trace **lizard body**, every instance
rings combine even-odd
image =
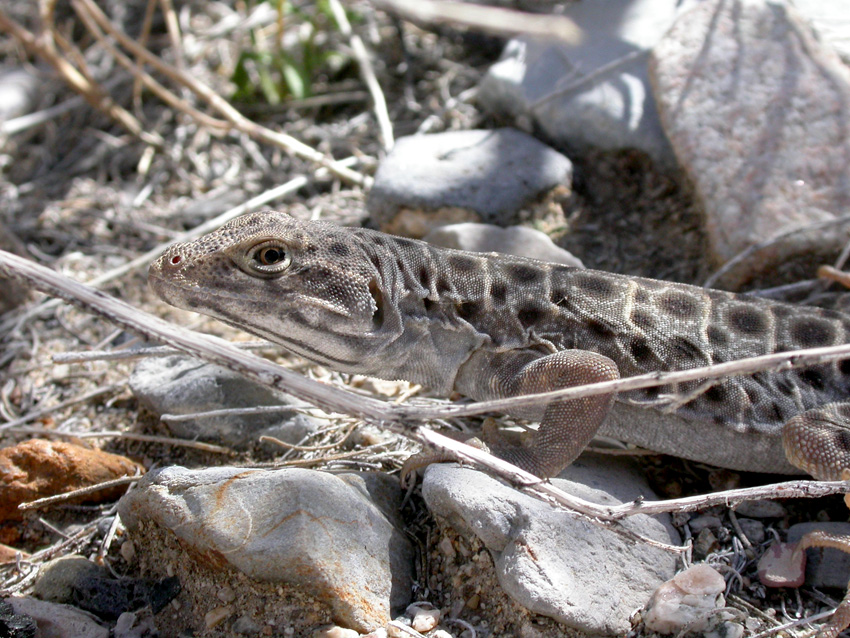
[[[275,211],[244,216],[193,242],[171,246],[150,268],[149,283],[170,304],[207,314],[282,345],[308,359],[340,371],[422,383],[443,396],[455,391],[479,400],[530,393],[655,371],[680,370],[769,353],[845,343],[850,340],[850,316],[823,309],[791,305],[687,285],[580,269],[507,255],[456,251],[365,229],[344,228],[321,222],[302,222]],[[850,360],[803,369],[735,377],[704,386],[697,382],[620,394],[616,401],[610,396],[556,402],[512,415],[542,421],[535,442],[528,448],[496,444],[493,452],[539,475],[551,477],[572,461],[597,432],[662,452],[735,469],[781,473],[795,472],[783,449],[783,426],[789,422],[803,426],[845,420],[850,411],[843,406],[850,386]],[[827,443],[798,443],[799,427],[789,437],[800,448],[825,458],[841,434],[830,434]],[[674,411],[664,409],[671,399],[684,398]],[[825,478],[827,470],[804,468]]]

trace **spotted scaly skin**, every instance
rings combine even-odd
[[[829,310],[797,306],[681,284],[575,268],[506,255],[456,251],[364,229],[343,228],[328,223],[299,221],[279,211],[247,215],[196,241],[172,246],[151,266],[149,280],[158,295],[175,306],[207,314],[279,344],[308,359],[340,371],[421,383],[442,396],[455,391],[481,401],[658,371],[681,370],[770,353],[846,343],[850,334],[850,317]],[[783,448],[783,427],[790,422],[784,438],[796,466],[825,479],[845,465],[847,407],[850,360],[797,370],[730,378],[706,387],[694,382],[621,394],[552,404],[511,414],[542,421],[535,441],[525,449],[496,442],[495,453],[541,476],[553,476],[574,459],[597,432],[657,451],[734,469],[781,473],[795,472]],[[678,397],[689,398],[673,412],[663,409]]]

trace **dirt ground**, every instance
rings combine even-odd
[[[56,32],[75,47],[63,55],[79,66],[83,60],[95,86],[107,87],[110,98],[138,123],[145,137],[82,101],[42,58],[26,51],[17,37],[0,37],[0,57],[5,68],[25,66],[39,74],[33,109],[40,112],[62,104],[67,108],[0,140],[0,220],[9,241],[27,256],[81,281],[93,280],[228,209],[303,174],[307,184],[267,206],[351,225],[366,222],[365,190],[244,131],[218,129],[193,114],[186,104],[218,119],[222,118],[199,98],[160,72],[153,75],[186,102],[179,109],[141,88],[82,23],[69,2],[55,6]],[[241,3],[175,2],[174,13],[183,38],[176,49],[162,10],[155,2],[149,36],[139,36],[147,2],[106,0],[100,4],[113,23],[184,74],[204,83],[253,122],[287,134],[336,159],[351,158],[354,171],[370,176],[383,155],[380,133],[345,37],[311,2],[294,2],[300,10],[285,17],[286,51],[327,61],[313,65],[291,63],[308,78],[308,95],[271,104],[261,95],[244,95],[245,85],[260,85],[274,68],[248,70],[248,82],[233,78],[239,60],[251,55],[274,57],[277,24],[273,18],[252,29],[236,18],[249,10]],[[277,460],[257,450],[224,456],[162,442],[144,442],[113,436],[89,439],[72,438],[94,432],[115,431],[170,436],[165,426],[140,408],[125,384],[134,362],[126,360],[55,364],[51,357],[60,353],[128,347],[136,338],[76,308],[61,304],[30,313],[43,299],[33,293],[21,308],[0,316],[0,424],[104,387],[105,393],[0,433],[2,447],[48,431],[152,465],[268,464]],[[633,151],[575,155],[576,180],[561,216],[545,225],[557,242],[594,268],[699,284],[710,272],[698,207],[682,177],[658,172],[647,157]],[[503,40],[458,29],[418,27],[373,10],[367,2],[348,3],[352,22],[370,51],[396,137],[424,130],[431,132],[510,125],[491,118],[475,103],[475,85],[500,52]],[[552,621],[532,617],[507,600],[493,600],[493,573],[482,557],[463,576],[464,587],[452,587],[452,575],[437,570],[439,538],[462,543],[420,511],[410,514],[412,531],[423,541],[422,589],[438,607],[465,601],[461,618],[484,614],[468,601],[484,590],[488,623],[498,636],[560,636]],[[112,514],[112,503],[94,507],[58,506],[28,518],[18,546],[36,554],[33,564],[67,553],[96,554],[104,539],[96,523]],[[103,290],[171,321],[232,339],[247,339],[233,328],[165,306],[147,287],[144,266],[104,284]],[[710,491],[718,473],[698,465],[654,457],[646,463],[662,496]],[[733,594],[772,614],[804,612],[818,603],[810,591],[765,591],[754,579],[751,563]],[[847,520],[838,498],[789,506],[789,516],[773,524],[777,531],[798,520]],[[28,29],[40,31],[37,4],[0,0],[0,9]],[[0,593],[27,593],[32,583],[13,565],[0,566]],[[146,562],[127,563],[119,551],[121,537],[109,547],[104,559],[117,574],[139,575]],[[292,609],[300,609],[301,629],[324,621],[323,612],[295,596]],[[276,359],[326,379],[347,384],[350,380],[279,354]],[[398,456],[361,459],[398,472]],[[725,484],[753,484],[764,478],[724,474]],[[732,545],[731,533],[717,545],[720,556]],[[308,24],[314,33],[308,44],[297,39]],[[69,535],[84,530],[72,543],[54,529]],[[167,609],[179,625],[181,610]],[[315,446],[336,439],[331,432]],[[472,546],[470,557],[484,551]]]

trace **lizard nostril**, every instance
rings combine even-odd
[[[170,263],[175,266],[180,264],[182,261],[182,256],[180,255],[175,255],[171,258]]]

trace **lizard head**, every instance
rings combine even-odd
[[[243,216],[196,240],[171,246],[149,268],[149,283],[162,299],[175,306],[209,315],[282,345],[309,359],[330,365],[338,369],[356,371],[358,359],[369,355],[394,337],[393,321],[386,321],[381,293],[380,273],[357,237],[334,225],[320,222],[302,222],[280,212],[267,211]]]

